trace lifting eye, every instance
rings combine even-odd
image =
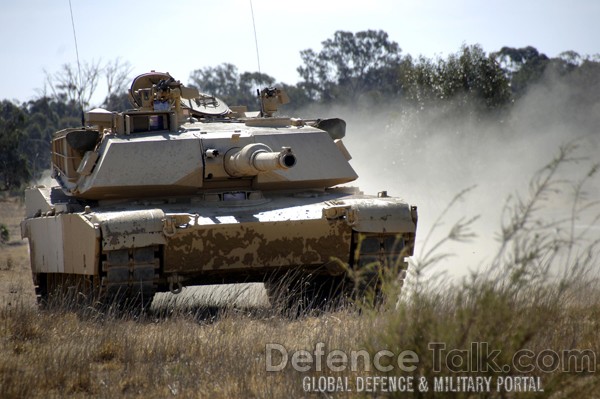
[[[211,159],[216,158],[219,156],[219,151],[216,149],[208,149],[205,151],[205,155],[206,157]]]

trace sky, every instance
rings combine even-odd
[[[567,50],[573,50],[583,55],[600,54],[600,25],[596,20],[600,14],[600,2],[593,0],[490,0],[486,1],[468,0],[369,0],[305,0],[301,1],[253,0],[261,71],[275,77],[277,81],[293,84],[300,80],[295,68],[301,65],[300,51],[309,48],[319,51],[322,42],[339,30],[356,32],[369,29],[386,31],[391,39],[399,44],[404,55],[435,57],[457,52],[463,44],[480,44],[486,52],[498,51],[503,46],[520,47],[531,45],[551,57]],[[167,72],[185,84],[193,70],[228,62],[236,65],[240,72],[258,70],[250,0],[195,1],[191,0],[159,1],[154,0],[104,1],[71,0],[80,62],[123,60],[129,62],[133,68],[132,77],[152,70]],[[2,21],[0,32],[2,37],[0,71],[0,98],[22,102],[37,97],[44,86],[45,71],[53,74],[65,63],[76,65],[77,59],[68,0],[0,0]]]

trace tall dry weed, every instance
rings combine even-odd
[[[431,383],[436,377],[479,376],[493,377],[522,376],[540,377],[545,392],[520,393],[518,397],[573,397],[578,394],[596,392],[600,384],[595,375],[599,365],[600,343],[599,331],[600,287],[598,283],[599,239],[593,231],[600,216],[597,199],[586,196],[586,189],[596,177],[598,166],[578,156],[576,142],[562,146],[555,158],[532,177],[526,197],[516,194],[507,199],[500,228],[498,249],[492,259],[460,282],[452,282],[444,277],[434,276],[437,263],[453,254],[445,252],[445,244],[454,241],[466,241],[476,239],[470,226],[475,219],[467,217],[456,222],[442,239],[424,248],[414,260],[410,275],[411,283],[394,311],[372,314],[374,320],[384,320],[385,327],[367,340],[372,352],[387,348],[397,353],[408,349],[416,352],[420,359],[417,369],[410,373],[415,379],[426,377]],[[527,368],[527,374],[514,360],[522,354],[567,354],[564,358]],[[427,392],[415,392],[414,397],[470,397],[473,393],[463,392],[437,393],[432,389]],[[587,165],[578,180],[563,179],[561,171],[575,164],[580,168]],[[454,206],[470,189],[458,194],[448,207]],[[482,350],[482,345],[498,354],[491,359]],[[551,209],[555,203],[562,204],[566,194],[570,205]],[[490,392],[488,397],[507,397],[508,393]]]

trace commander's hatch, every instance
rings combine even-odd
[[[177,81],[167,73],[155,72],[152,72],[140,75],[134,79],[129,91],[130,98],[136,107],[147,110],[150,109],[157,111],[166,111],[166,108],[175,109],[177,106],[176,102],[179,101],[182,108],[189,110],[191,115],[199,117],[213,117],[224,116],[232,112],[226,103],[214,96],[205,93],[201,93],[195,88],[191,87],[187,87]]]
[[[199,96],[190,99],[182,100],[182,107],[189,108],[192,115],[197,116],[224,116],[232,112],[228,106],[228,105],[218,98],[204,93],[199,93]]]

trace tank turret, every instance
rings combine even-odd
[[[220,100],[183,85],[167,74],[151,73],[138,76],[131,86],[130,95],[137,108],[119,114],[96,108],[86,113],[87,127],[59,131],[54,135],[52,161],[53,175],[67,195],[79,198],[99,200],[120,198],[151,197],[159,195],[190,195],[219,187],[251,186],[256,189],[295,188],[324,188],[354,180],[358,177],[347,162],[345,149],[340,139],[333,140],[322,127],[328,122],[273,117],[278,105],[289,101],[280,89],[267,88],[261,92],[261,112],[234,112]],[[236,182],[234,178],[255,178],[250,184],[246,181]],[[338,137],[340,128],[338,122],[331,124]],[[287,172],[298,163],[297,173]],[[271,149],[283,149],[278,152]]]
[[[416,209],[401,199],[382,194],[373,197],[345,185],[358,177],[348,161],[352,158],[343,143],[346,125],[342,119],[302,119],[279,116],[279,107],[290,100],[279,88],[266,88],[258,92],[259,109],[252,112],[241,106],[230,107],[218,98],[182,84],[167,73],[151,72],[134,78],[129,92],[134,108],[120,113],[95,108],[87,112],[85,125],[55,132],[52,142],[52,171],[58,187],[36,187],[26,191],[27,218],[22,223],[22,236],[29,238],[32,270],[41,300],[46,301],[68,283],[90,291],[101,300],[150,300],[155,292],[170,290],[177,293],[183,285],[263,281],[272,299],[284,285],[286,290],[302,279],[302,292],[325,302],[348,292],[350,269],[366,269],[378,288],[380,270],[392,270],[402,277],[407,265],[405,258],[412,255],[417,221]],[[296,278],[283,285],[283,276],[295,271]]]

